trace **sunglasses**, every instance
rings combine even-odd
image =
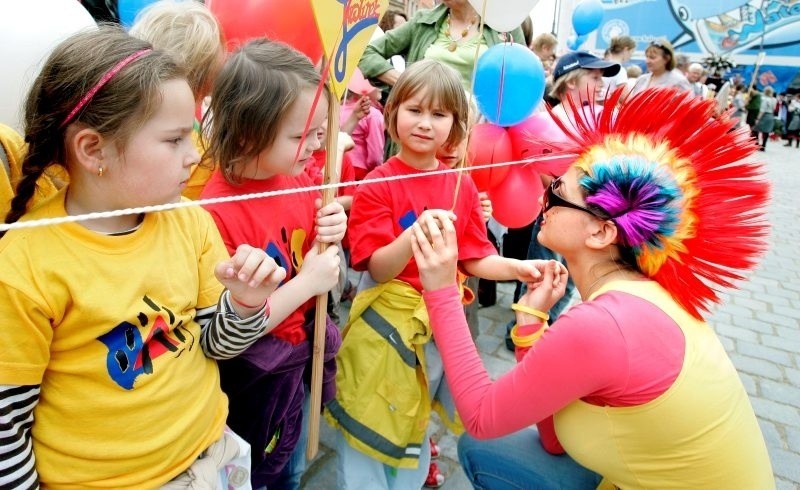
[[[591,209],[569,201],[563,198],[556,193],[556,190],[561,186],[561,177],[560,177],[553,180],[546,190],[543,196],[543,201],[542,214],[553,207],[564,207],[579,210],[587,213],[599,219],[604,220],[611,219],[608,215]]]

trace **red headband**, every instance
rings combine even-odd
[[[66,117],[61,126],[65,126],[71,122],[78,113],[81,110],[86,106],[101,88],[105,86],[108,82],[126,66],[132,62],[150,53],[153,50],[148,48],[136,52],[121,60],[104,75],[84,96]]]

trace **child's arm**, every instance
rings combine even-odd
[[[240,245],[232,257],[217,264],[214,271],[216,278],[226,289],[221,296],[213,313],[208,308],[198,311],[197,320],[201,327],[201,346],[208,357],[216,359],[226,359],[234,357],[245,350],[257,340],[267,329],[270,312],[268,300],[285,276],[287,272],[262,250],[246,245]]]
[[[373,254],[368,263],[368,270],[373,279],[377,282],[382,283],[390,281],[400,274],[407,265],[413,254],[411,243],[412,230],[410,226],[400,234],[397,238],[387,245],[376,250]],[[455,221],[456,218],[454,214],[448,211],[437,209],[424,211],[417,220],[417,222],[424,220],[427,216],[431,216],[440,223],[446,220]]]
[[[297,275],[278,288],[270,298],[270,316],[267,323],[267,328],[261,335],[268,333],[281,323],[308,300],[318,295],[327,293],[337,284],[339,277],[339,270],[340,260],[337,246],[331,244],[322,254],[318,254],[316,244],[304,257],[303,264]]]
[[[541,275],[537,266],[541,266],[540,261],[511,259],[494,254],[478,259],[470,259],[462,261],[461,265],[468,274],[474,276],[484,279],[491,280],[517,280],[528,283],[535,283],[540,279]]]
[[[40,391],[40,385],[0,385],[0,433],[5,435],[0,439],[0,488],[38,488],[38,474],[35,467],[35,459],[32,447],[30,429],[33,423],[33,411],[39,399]]]

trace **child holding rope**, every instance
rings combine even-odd
[[[217,79],[212,94],[208,155],[218,166],[205,188],[201,197],[206,198],[295,189],[299,192],[255,200],[227,202],[208,206],[229,249],[233,250],[242,243],[252,243],[265,251],[287,270],[287,281],[281,285],[272,297],[268,333],[240,356],[220,363],[222,388],[230,398],[229,424],[253,446],[253,485],[257,488],[297,488],[304,468],[304,420],[309,408],[304,388],[310,378],[315,297],[331,290],[339,280],[338,245],[346,231],[346,216],[342,205],[337,202],[321,207],[320,192],[300,189],[315,186],[304,168],[313,162],[313,152],[321,147],[317,133],[325,118],[328,104],[319,76],[308,58],[286,45],[258,38],[244,45],[231,55]],[[335,363],[333,359],[340,343],[339,330],[329,319],[327,323],[323,403],[333,396]],[[331,244],[323,253],[317,253],[317,242]]]

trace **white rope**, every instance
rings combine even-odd
[[[22,221],[9,224],[0,224],[0,232],[16,229],[31,228],[122,216],[164,211],[175,209],[216,204],[220,203],[258,199],[318,190],[333,189],[355,185],[362,185],[441,175],[445,174],[521,164],[529,164],[538,162],[566,158],[572,154],[558,154],[523,160],[441,170],[430,171],[413,174],[369,179],[358,181],[344,182],[305,187],[213,198],[123,209],[111,211],[98,212],[69,216]]]

